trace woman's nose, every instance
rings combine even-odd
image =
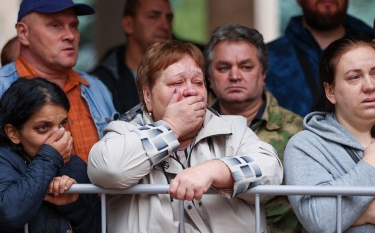
[[[198,95],[198,91],[194,88],[192,87],[188,87],[184,89],[182,93],[183,96],[185,97],[194,96]]]
[[[371,92],[375,91],[375,80],[371,75],[370,77],[366,77],[364,82],[363,85],[363,91],[366,92]]]

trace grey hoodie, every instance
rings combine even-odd
[[[371,186],[375,185],[375,168],[366,162],[360,161],[356,164],[347,151],[351,150],[355,152],[359,159],[363,159],[364,148],[352,134],[337,121],[334,113],[313,112],[304,117],[304,125],[305,129],[292,137],[287,145],[284,156],[284,161],[285,181],[287,185],[335,186]],[[336,232],[336,208],[337,202],[336,197],[317,197],[305,195],[307,196],[290,196],[288,197],[295,213],[307,232]],[[342,197],[342,230],[345,232],[375,232],[375,225],[368,224],[356,227],[350,227],[360,216],[374,198],[375,197],[363,196]]]

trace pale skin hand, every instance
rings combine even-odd
[[[71,151],[73,144],[73,139],[70,132],[66,131],[62,126],[60,129],[55,131],[46,141],[45,144],[49,145],[56,149],[61,155],[63,157],[64,163],[65,165],[70,159]]]
[[[173,198],[181,200],[201,200],[204,193],[212,186],[219,188],[232,188],[234,183],[230,170],[225,163],[219,160],[209,160],[201,164],[186,169],[177,174],[177,175],[170,184],[169,193],[171,196]]]
[[[65,194],[64,191],[69,190],[72,185],[77,183],[76,180],[65,175],[61,176],[63,177],[54,177],[47,190],[47,194],[44,200],[57,206],[60,206],[68,204],[73,202],[77,200],[79,196],[79,194]]]
[[[355,226],[367,224],[375,224],[375,200],[374,200],[370,202],[367,208],[357,220],[353,224],[353,226]],[[364,152],[364,156],[362,160],[366,161],[367,162],[372,166],[375,167],[375,143],[372,143],[368,146],[367,146]]]
[[[186,137],[187,140],[194,138],[203,123],[207,105],[203,96],[198,96],[196,90],[192,88],[185,90],[181,93],[179,89],[176,89],[171,98],[164,115],[162,120],[168,124],[174,133],[181,143]]]

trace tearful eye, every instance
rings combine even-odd
[[[39,126],[35,129],[39,132],[42,133],[48,130],[48,127],[45,125],[40,125],[42,126]]]
[[[353,76],[348,79],[350,80],[355,80],[359,78],[359,76]]]
[[[64,128],[65,128],[68,121],[69,120],[65,119],[62,121],[61,122],[59,125],[59,128],[63,127]]]

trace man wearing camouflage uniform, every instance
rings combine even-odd
[[[268,62],[267,49],[262,36],[257,30],[248,28],[233,24],[233,25],[218,27],[214,32],[204,51],[205,61],[205,70],[209,85],[216,96],[217,100],[212,107],[221,114],[232,115],[241,115],[245,117],[249,126],[257,135],[262,140],[269,143],[277,150],[280,160],[283,161],[284,150],[289,139],[295,134],[303,129],[302,122],[302,117],[286,109],[279,106],[277,101],[270,91],[265,89],[265,79],[268,66]],[[301,232],[301,226],[290,205],[287,196],[270,196],[264,202],[269,232]]]

